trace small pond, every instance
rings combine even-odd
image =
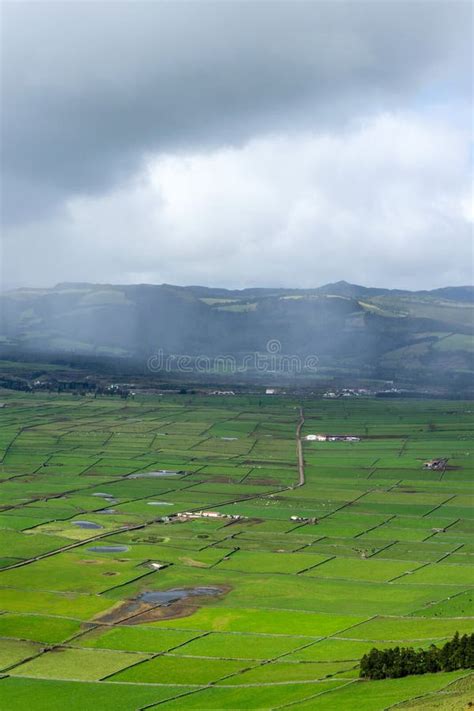
[[[158,470],[160,471],[145,472],[133,474],[129,476],[130,479],[141,478],[154,478],[161,477],[178,476],[184,473],[180,471],[168,470]]]
[[[200,596],[216,596],[223,592],[219,587],[197,587],[195,588],[186,588],[163,591],[151,591],[142,593],[138,598],[141,602],[145,602],[149,604],[160,605],[166,606],[179,600]]]

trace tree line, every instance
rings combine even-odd
[[[367,654],[362,657],[360,665],[360,677],[377,680],[379,679],[404,677],[408,675],[414,675],[444,671],[448,672],[460,669],[474,668],[474,633],[469,635],[465,634],[461,636],[456,632],[453,638],[439,648],[433,644],[427,649],[416,650],[412,647],[401,648],[397,647],[381,650],[374,648]]]

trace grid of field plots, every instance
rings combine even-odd
[[[456,633],[472,632],[472,442],[469,430],[472,404],[460,402],[361,399],[293,401],[289,398],[166,396],[124,400],[6,394],[0,412],[0,557],[0,707],[7,710],[54,711],[169,709],[368,709],[463,709],[470,699],[468,672],[442,673],[373,682],[358,680],[358,661],[372,647],[437,645]],[[305,485],[298,484],[296,434],[301,404],[305,410],[302,436],[313,433],[350,434],[361,438],[359,442],[303,442]],[[437,457],[449,460],[442,470],[425,470],[422,463]]]

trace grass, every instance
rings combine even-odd
[[[0,637],[9,637],[22,639],[49,644],[56,644],[64,641],[73,635],[79,632],[81,628],[81,623],[75,620],[71,620],[61,617],[41,616],[28,614],[28,615],[5,614],[0,616]]]
[[[188,642],[196,637],[196,634],[175,630],[165,630],[151,629],[145,626],[137,626],[135,627],[118,627],[104,630],[100,628],[82,637],[75,642],[81,647],[150,653],[155,654],[173,649]]]
[[[315,694],[326,693],[343,685],[344,681],[328,681],[317,683],[280,684],[272,686],[241,688],[228,688],[218,687],[199,690],[181,699],[177,699],[156,707],[156,711],[163,709],[177,711],[184,708],[188,709],[221,711],[223,709],[272,709],[282,705],[282,701],[287,704],[311,697]]]
[[[377,681],[368,683],[357,681],[335,690],[331,693],[317,698],[317,711],[333,711],[340,708],[356,708],[362,711],[381,711],[406,700],[441,690],[454,680],[465,674],[465,672],[453,672],[449,673],[429,674],[399,679],[389,679],[382,682]],[[293,706],[300,711],[314,709],[314,700]]]
[[[221,681],[220,684],[227,685],[254,684],[258,685],[285,681],[290,682],[313,681],[326,679],[336,675],[349,679],[355,675],[354,668],[358,665],[353,662],[307,662],[303,663],[282,661],[284,662],[274,662],[258,666],[242,673]]]
[[[195,396],[138,397],[133,401],[3,393],[0,414],[0,485],[2,489],[0,599],[0,696],[8,711],[98,708],[120,710],[273,708],[316,709],[357,708],[378,711],[397,703],[409,708],[450,710],[469,697],[467,683],[454,673],[362,683],[357,678],[358,661],[371,647],[397,643],[422,647],[472,629],[472,546],[470,402],[305,399],[305,434],[319,431],[358,434],[358,444],[304,442],[306,484],[297,488],[295,435],[299,404],[289,398],[210,398]],[[149,610],[137,600],[141,593],[212,586],[222,591],[217,596],[191,597],[181,603]],[[173,524],[161,520],[174,512],[203,509],[242,515],[242,519],[197,519]],[[454,466],[444,473],[423,471],[423,460],[446,455]],[[86,520],[101,527],[84,530],[73,523]],[[148,476],[162,469],[180,472],[175,476]],[[293,521],[291,516],[314,517],[316,523]]]
[[[17,666],[10,673],[14,676],[24,676],[34,678],[47,678],[83,681],[95,681],[145,659],[146,656],[133,653],[113,651],[78,649],[71,649],[63,647],[55,647],[50,651],[46,652],[31,660]]]
[[[469,708],[472,702],[474,687],[474,677],[470,675],[459,680],[453,682],[443,689],[441,693],[435,694],[428,694],[420,698],[404,703],[399,706],[400,711],[457,711],[460,709]]]
[[[471,618],[446,618],[438,619],[413,617],[409,618],[395,618],[375,618],[351,629],[350,637],[354,639],[361,639],[377,641],[396,641],[419,640],[448,637],[453,629],[461,634],[472,630],[473,622]]]
[[[0,693],[2,697],[2,702],[9,711],[23,711],[28,708],[37,711],[83,711],[87,708],[105,709],[110,708],[116,711],[133,711],[144,706],[154,704],[182,694],[186,692],[186,687],[150,687],[137,685],[131,686],[115,684],[93,683],[41,680],[30,678],[9,677],[0,680]]]
[[[210,664],[205,664],[201,658],[192,658],[169,656],[164,655],[137,665],[116,674],[110,680],[115,681],[149,683],[183,683],[184,678],[188,684],[204,685],[240,671],[244,665],[242,661],[216,659]]]
[[[312,637],[301,637],[277,635],[263,635],[239,633],[211,633],[190,642],[175,650],[173,654],[179,654],[192,656],[252,660],[266,660],[288,653],[301,646],[307,645],[314,641]]]
[[[217,607],[207,607],[197,610],[192,616],[173,620],[173,628],[191,629],[206,631],[247,632],[265,634],[295,635],[299,637],[313,636],[318,637],[330,635],[347,628],[363,620],[361,617],[314,613],[291,610],[285,610],[258,608],[232,608],[227,606]],[[161,626],[170,624],[166,621],[151,624]]]
[[[2,639],[0,643],[0,670],[4,670],[21,662],[37,654],[41,651],[41,646],[35,643],[11,639]]]

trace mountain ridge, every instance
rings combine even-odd
[[[243,295],[250,293],[254,294],[266,292],[273,293],[279,292],[286,293],[292,292],[305,293],[311,293],[315,292],[340,294],[349,292],[357,294],[382,294],[405,295],[411,294],[426,295],[443,295],[454,300],[465,300],[474,301],[474,285],[447,286],[426,290],[417,290],[381,287],[369,287],[358,284],[354,284],[345,280],[340,280],[315,287],[300,288],[296,287],[244,287],[240,289],[234,288],[205,286],[201,285],[178,285],[165,282],[160,284],[150,283],[124,284],[115,284],[107,282],[60,282],[51,287],[18,287],[4,291],[3,294],[9,294],[22,291],[33,292],[53,291],[59,289],[82,288],[126,288],[131,287],[180,289],[195,292],[220,292],[228,294]]]
[[[142,284],[122,285],[65,282],[52,288],[11,290],[0,295],[0,349],[2,353],[22,352],[71,353],[136,358],[144,360],[159,349],[169,354],[210,355],[228,354],[233,356],[264,351],[269,341],[279,341],[282,353],[300,356],[317,355],[323,370],[383,374],[402,373],[414,379],[429,372],[435,378],[453,374],[463,375],[474,373],[472,363],[474,332],[474,287],[463,286],[414,291],[361,286],[340,281],[309,289],[262,288],[230,289],[210,287]]]

